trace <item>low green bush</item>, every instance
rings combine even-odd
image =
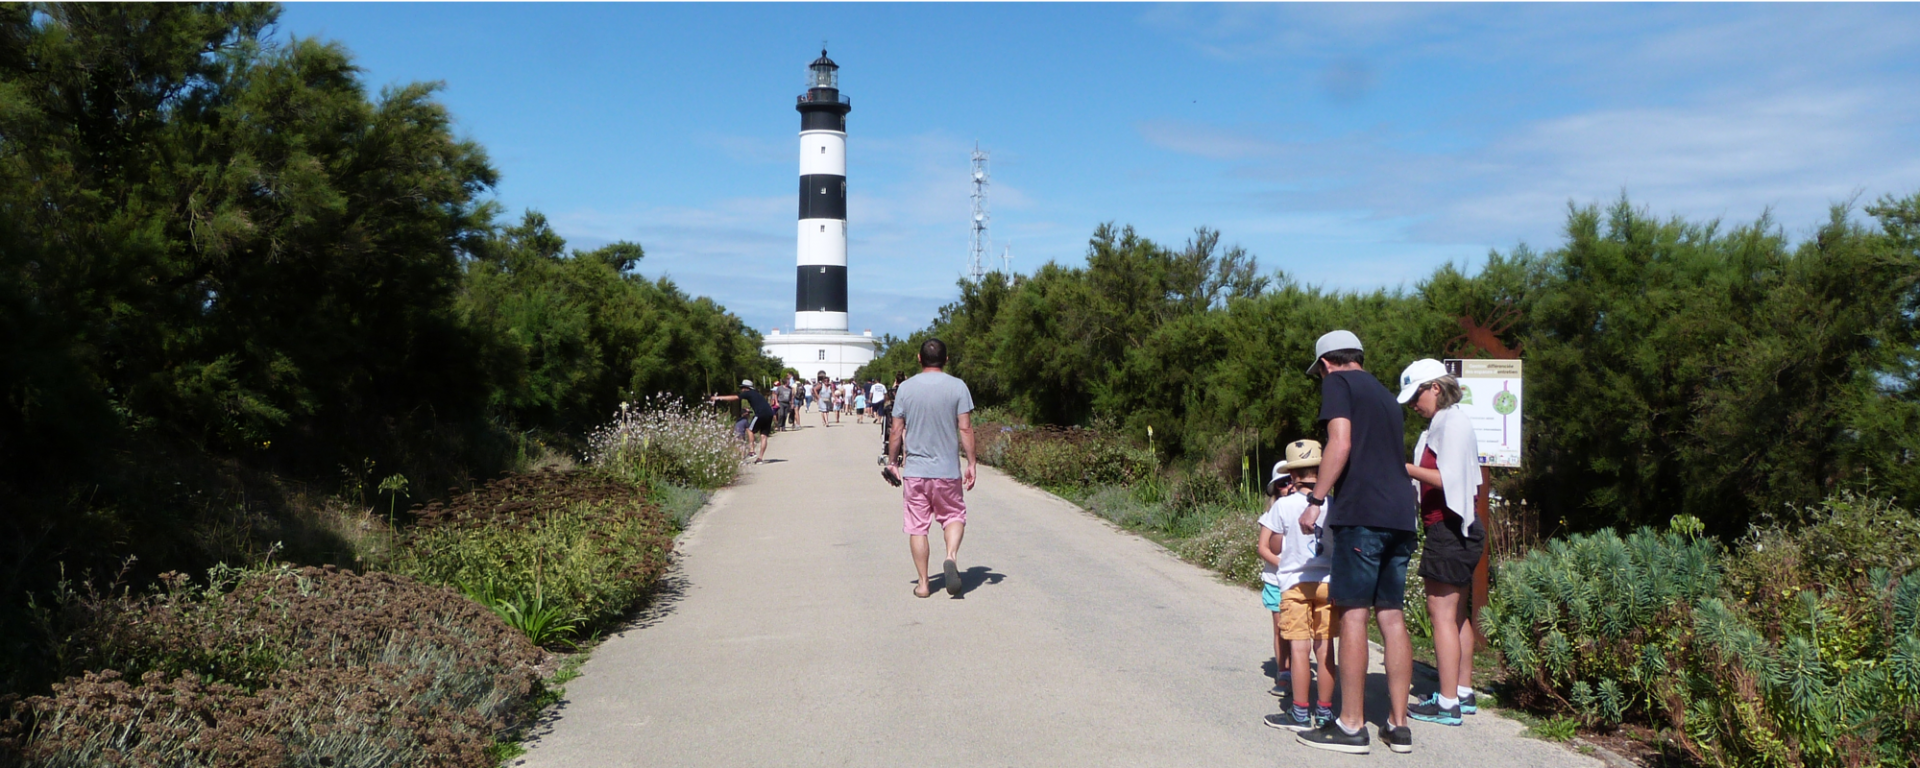
[[[1632,713],[1646,718],[1665,709],[1674,683],[1675,658],[1686,651],[1687,633],[1674,629],[1689,624],[1693,604],[1717,593],[1720,583],[1720,558],[1714,544],[1641,528],[1624,538],[1609,531],[1554,540],[1523,558],[1501,564],[1484,620],[1489,640],[1500,650],[1513,680],[1530,693],[1557,701],[1597,724],[1616,724]],[[1567,700],[1579,686],[1621,695],[1590,706]]]
[[[1164,530],[1169,519],[1168,510],[1164,505],[1145,498],[1134,488],[1115,485],[1102,485],[1088,491],[1079,498],[1079,503],[1087,509],[1116,524],[1129,529],[1155,531]]]
[[[1183,559],[1218,572],[1230,582],[1252,587],[1260,587],[1262,564],[1257,551],[1259,528],[1257,512],[1249,515],[1245,510],[1222,507],[1215,514],[1207,517],[1206,525],[1197,533],[1181,541],[1176,550]]]
[[[1890,504],[1842,495],[1800,527],[1761,529],[1727,555],[1716,544],[1643,528],[1623,538],[1608,532],[1553,541],[1539,551],[1501,566],[1487,615],[1487,629],[1524,704],[1572,714],[1591,728],[1636,721],[1664,728],[1671,741],[1703,763],[1728,766],[1820,766],[1909,765],[1920,749],[1920,572],[1898,573],[1887,565],[1902,563],[1905,554],[1858,535],[1876,526],[1903,531],[1911,514]],[[1832,542],[1844,542],[1870,566],[1861,574],[1845,559],[1807,557]]]
[[[524,719],[526,704],[538,690],[540,651],[484,609],[448,590],[391,574],[278,566],[243,570],[215,568],[204,585],[170,573],[163,589],[137,596],[66,589],[39,613],[60,646],[54,656],[80,673],[55,686],[51,694],[19,701],[0,723],[0,763],[27,766],[129,766],[184,765],[472,766],[485,763],[496,738]]]
[[[666,482],[658,482],[650,488],[649,497],[652,502],[657,505],[665,519],[677,530],[684,530],[694,516],[713,495],[705,489],[677,485]]]
[[[1156,475],[1157,465],[1150,451],[1132,446],[1115,434],[1098,430],[1075,428],[1006,428],[994,434],[989,451],[982,451],[984,459],[1021,481],[1044,487],[1060,489],[1086,489],[1104,485],[1132,485],[1148,482]]]
[[[737,477],[743,458],[729,426],[709,412],[693,408],[680,400],[663,396],[635,405],[624,402],[612,421],[589,434],[589,465],[638,485],[650,485],[662,481],[711,490],[729,484]]]
[[[542,644],[563,643],[582,633],[590,633],[618,619],[645,596],[668,565],[673,527],[642,489],[590,470],[546,471],[508,477],[423,509],[420,522],[406,535],[392,569],[432,583],[454,586]]]

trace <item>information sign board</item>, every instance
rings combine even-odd
[[[1478,461],[1483,467],[1521,467],[1524,399],[1522,388],[1522,360],[1444,360],[1447,370],[1459,381],[1462,391],[1462,403],[1472,419],[1478,444]]]

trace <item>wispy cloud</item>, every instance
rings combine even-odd
[[[1257,231],[1261,218],[1324,214],[1340,217],[1386,250],[1461,252],[1523,240],[1546,246],[1559,240],[1566,202],[1605,202],[1623,193],[1658,212],[1747,222],[1770,209],[1780,221],[1809,224],[1822,220],[1826,206],[1857,195],[1910,194],[1920,185],[1920,62],[1910,55],[1920,19],[1911,9],[1789,6],[1699,9],[1692,7],[1237,6],[1226,8],[1181,6],[1147,13],[1142,20],[1221,60],[1302,62],[1305,68],[1336,66],[1342,55],[1378,64],[1387,90],[1447,89],[1442,104],[1363,126],[1324,121],[1314,127],[1151,118],[1135,124],[1143,141],[1164,151],[1219,163],[1221,178],[1255,185],[1242,191],[1239,225]],[[1460,81],[1427,78],[1422,68],[1460,74]],[[1502,67],[1492,78],[1473,71],[1477,63]],[[1430,266],[1400,276],[1415,279]]]

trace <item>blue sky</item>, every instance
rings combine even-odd
[[[495,194],[511,215],[536,208],[579,248],[630,239],[647,248],[640,270],[720,301],[763,332],[792,323],[798,116],[792,104],[824,38],[855,108],[848,118],[851,325],[903,335],[928,323],[966,267],[969,153],[976,141],[992,153],[994,251],[1011,244],[1015,272],[1049,261],[1080,263],[1092,228],[1110,220],[1177,247],[1203,224],[1297,279],[1344,290],[1413,284],[1445,262],[1476,269],[1490,249],[1557,246],[1568,203],[1610,202],[1623,193],[1658,214],[1746,223],[1768,210],[1792,236],[1812,231],[1831,203],[1920,190],[1920,5],[1660,5],[630,4],[289,4],[280,33],[339,41],[353,51],[370,87],[436,80],[462,134],[486,145],[503,178]]]

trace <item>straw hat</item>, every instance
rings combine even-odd
[[[1322,454],[1322,447],[1319,442],[1312,440],[1298,440],[1287,445],[1285,449],[1286,462],[1280,466],[1288,471],[1304,468],[1317,467],[1321,464]]]

